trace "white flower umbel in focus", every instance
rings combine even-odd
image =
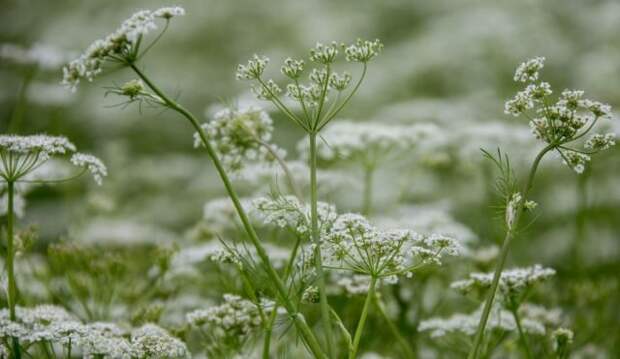
[[[440,259],[445,255],[457,255],[458,251],[454,239],[439,235],[420,235],[408,230],[400,230],[382,231],[370,224],[367,219],[358,214],[347,213],[339,216],[334,223],[331,229],[322,239],[323,262],[327,268],[352,271],[356,273],[368,275],[374,278],[380,278],[403,275],[409,276],[414,271],[428,264],[440,264]]]
[[[250,107],[242,109],[227,108],[216,113],[213,120],[202,125],[213,147],[217,152],[222,162],[231,172],[235,173],[242,169],[245,164],[260,162],[272,163],[285,156],[286,152],[270,142],[273,130],[273,122],[269,115],[261,109],[256,107]],[[194,142],[196,147],[201,146],[201,139],[196,132]]]
[[[28,181],[25,177],[32,174],[36,174],[37,170],[52,158],[60,158],[72,154],[70,162],[74,165],[83,169],[83,172],[89,171],[97,183],[101,184],[102,177],[106,176],[107,172],[106,168],[100,160],[93,156],[74,152],[76,151],[75,146],[64,137],[57,136],[37,135],[24,136],[10,135],[0,135],[0,157],[1,161],[0,172],[0,177],[7,182],[13,182]],[[38,183],[44,183],[47,181],[58,181],[54,179],[41,178],[36,181]]]
[[[120,27],[112,33],[101,39],[94,41],[83,54],[63,68],[63,84],[74,91],[82,78],[90,81],[103,70],[103,66],[107,62],[126,64],[132,63],[150,49],[153,43],[145,45],[144,36],[157,28],[156,19],[163,19],[166,23],[166,27],[171,18],[185,14],[184,9],[179,7],[165,7],[154,11],[146,10],[138,11],[122,23]],[[143,45],[144,51],[140,52]]]
[[[551,96],[553,92],[549,83],[539,81],[539,72],[543,67],[545,58],[538,57],[527,61],[518,67],[514,77],[515,81],[527,83],[527,87],[505,103],[505,113],[517,117],[524,115],[529,121],[530,128],[535,137],[543,142],[560,155],[564,163],[578,173],[582,173],[590,160],[590,156],[615,145],[615,134],[594,134],[583,144],[581,149],[577,148],[583,137],[587,135],[600,120],[611,117],[611,107],[606,104],[584,98],[584,91],[578,90],[564,90],[555,101]]]

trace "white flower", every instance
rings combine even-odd
[[[269,57],[261,56],[254,54],[252,58],[248,61],[247,65],[238,65],[237,69],[236,78],[239,80],[248,80],[259,79],[262,75],[264,71],[266,66],[269,62]]]
[[[70,159],[71,163],[78,167],[82,167],[88,170],[91,174],[98,185],[102,185],[102,178],[107,176],[107,169],[105,165],[96,157],[92,155],[88,154],[76,153]]]
[[[281,72],[288,77],[292,79],[296,79],[299,78],[304,69],[304,60],[295,60],[289,57],[284,61],[284,65],[281,68]]]
[[[153,14],[154,17],[162,18],[166,19],[170,19],[174,17],[181,16],[185,15],[185,11],[184,8],[177,6],[173,6],[175,7],[164,7],[154,11]]]
[[[595,134],[590,137],[587,141],[584,146],[586,149],[598,151],[607,149],[616,144],[615,139],[616,135],[613,133],[609,133],[605,134]]]
[[[311,61],[321,64],[329,64],[334,62],[336,57],[338,54],[338,49],[339,45],[334,41],[327,45],[317,42],[314,48],[310,49],[310,55],[309,57]]]
[[[146,10],[138,11],[122,23],[120,27],[112,33],[102,39],[95,40],[87,49],[84,53],[63,68],[63,84],[74,92],[81,79],[86,79],[90,81],[103,70],[103,64],[107,61],[118,61],[118,58],[128,61],[132,61],[138,49],[139,43],[138,39],[146,35],[151,31],[157,28],[155,20],[160,17],[167,21],[174,16],[179,16],[184,14],[184,10],[179,7],[165,7],[154,11]]]
[[[586,163],[592,159],[589,155],[570,150],[562,152],[563,156],[563,164],[564,164],[572,168],[576,173],[581,174],[584,172]]]
[[[519,65],[515,73],[514,77],[514,81],[527,82],[531,82],[537,80],[539,76],[539,72],[544,66],[545,57],[536,57],[527,61]]]
[[[244,336],[249,334],[256,329],[262,324],[257,306],[248,300],[243,299],[239,296],[230,294],[224,294],[222,304],[205,309],[198,310],[188,313],[186,317],[188,324],[198,327],[205,327],[209,330],[211,334],[217,337],[230,336]]]
[[[309,204],[300,203],[300,200],[293,196],[280,196],[282,197],[268,198],[264,197],[258,198],[253,201],[253,205],[254,209],[252,213],[265,223],[275,225],[281,228],[288,228],[302,235],[310,235],[310,215],[311,209]],[[322,234],[329,229],[336,218],[337,214],[335,206],[329,204],[324,202],[318,202],[317,207],[319,226],[319,230]]]
[[[424,264],[439,264],[442,255],[455,255],[457,251],[453,239],[439,235],[423,236],[407,230],[398,230],[382,231],[371,225],[366,218],[358,214],[348,213],[339,215],[328,233],[322,237],[322,253],[324,257],[323,263],[329,267],[338,268],[368,275],[378,278],[401,275],[407,275]]]
[[[0,135],[0,152],[1,156],[0,165],[0,176],[6,181],[34,180],[42,182],[51,179],[40,176],[37,170],[41,168],[53,157],[57,157],[76,152],[75,146],[64,137],[57,136],[37,135],[24,136],[10,135]],[[93,175],[98,184],[100,183],[103,176],[107,174],[105,167],[99,160],[92,156],[75,153],[69,162],[80,167],[86,167]],[[23,178],[32,174],[37,174],[36,178]]]
[[[170,335],[165,329],[153,324],[146,324],[139,328],[132,331],[131,336],[132,355],[140,358],[144,357],[157,359],[180,358],[186,358],[191,357],[185,344],[180,340]]]
[[[381,52],[383,48],[383,44],[377,39],[373,41],[364,40],[358,39],[355,44],[349,45],[345,50],[345,56],[347,61],[356,62],[367,63],[375,57]]]
[[[272,162],[276,160],[274,154],[282,159],[285,155],[285,151],[270,142],[273,130],[273,122],[270,116],[263,110],[257,107],[249,107],[241,109],[224,109],[215,114],[213,120],[205,123],[202,126],[210,143],[218,154],[223,164],[232,172],[237,172],[242,169],[246,162]],[[197,132],[194,136],[194,143],[197,148],[202,145],[202,140]]]

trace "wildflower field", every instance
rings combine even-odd
[[[382,1],[182,0],[172,4],[159,1],[7,1],[0,14],[0,359],[295,358],[620,359],[620,161],[615,134],[620,128],[620,6],[618,0],[432,1],[386,0]]]

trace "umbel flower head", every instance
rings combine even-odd
[[[143,37],[157,28],[156,20],[161,19],[167,22],[173,17],[185,15],[185,10],[180,7],[164,7],[154,11],[146,10],[138,11],[122,23],[120,27],[112,33],[101,39],[94,41],[83,54],[63,68],[63,84],[74,92],[81,79],[91,80],[103,70],[104,63],[108,61],[126,64],[131,63],[143,54],[139,53]],[[152,44],[146,47],[146,52]]]
[[[244,299],[237,295],[229,294],[224,294],[222,304],[208,308],[194,311],[187,314],[187,322],[191,325],[199,328],[203,327],[208,329],[214,337],[235,336],[246,336],[259,327],[262,323],[260,314],[257,306],[249,300]]]
[[[363,274],[378,278],[406,275],[408,276],[421,267],[430,264],[441,264],[440,259],[445,255],[457,255],[459,250],[454,239],[439,234],[427,235],[420,235],[408,230],[397,230],[383,231],[371,225],[367,219],[358,214],[347,213],[339,216],[334,222],[329,232],[322,237],[322,253],[324,257],[323,262],[328,268],[353,271],[355,273]]]
[[[273,130],[273,122],[269,115],[259,107],[248,107],[241,109],[226,108],[216,113],[213,120],[202,125],[213,147],[217,152],[223,164],[232,172],[237,172],[243,168],[245,162],[259,162],[268,163],[273,162],[278,158],[283,158],[287,153],[270,142]],[[196,147],[202,146],[202,142],[197,132],[194,136]]]
[[[51,159],[71,155],[70,162],[77,167],[82,168],[84,172],[90,172],[97,184],[102,184],[102,178],[107,175],[107,170],[104,164],[97,158],[93,156],[76,152],[76,147],[68,140],[64,137],[58,136],[36,135],[25,136],[9,135],[0,135],[0,177],[7,182],[13,182],[28,181],[25,177],[37,171],[40,167]],[[36,182],[45,182],[45,179]]]
[[[249,80],[254,82],[252,90],[259,99],[271,101],[275,106],[289,118],[308,132],[317,132],[331,120],[347,103],[359,87],[366,73],[367,63],[374,59],[381,51],[383,46],[379,40],[369,41],[357,40],[357,42],[347,46],[333,42],[329,44],[318,43],[309,52],[309,62],[316,64],[317,68],[307,69],[303,59],[286,58],[280,70],[282,74],[292,81],[285,86],[287,96],[297,104],[303,113],[299,115],[293,113],[280,97],[282,89],[274,80],[262,78],[270,58],[256,54],[245,64],[238,65],[237,69],[236,78],[240,80]],[[346,61],[361,63],[363,67],[362,74],[351,91],[343,96],[353,77],[347,72],[337,73],[333,67],[338,57],[344,51]],[[307,75],[308,83],[301,83],[305,72]],[[330,98],[330,91],[335,91],[336,95]]]
[[[545,58],[539,57],[529,60],[519,65],[514,76],[515,81],[526,83],[527,87],[505,103],[505,113],[517,117],[523,115],[527,117],[533,134],[538,139],[553,147],[563,159],[563,163],[572,168],[575,172],[580,173],[584,171],[586,163],[590,161],[592,155],[615,145],[615,133],[591,135],[585,142],[582,149],[578,149],[575,142],[587,136],[600,119],[611,118],[611,106],[584,97],[584,91],[578,90],[564,90],[556,100],[550,98],[553,93],[550,83],[539,81],[539,72],[544,66]]]

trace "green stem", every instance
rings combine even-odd
[[[16,321],[17,288],[14,269],[14,199],[15,184],[14,181],[8,181],[7,184],[8,201],[7,212],[7,260],[8,290],[8,300],[10,320],[12,321]],[[13,354],[15,359],[21,359],[21,353],[19,341],[17,337],[12,337]]]
[[[266,327],[265,330],[265,334],[263,344],[263,359],[269,359],[271,339],[273,330],[273,326],[275,322],[277,316],[278,306],[276,302],[273,309]],[[297,239],[292,251],[285,270],[283,280],[286,282],[288,279],[293,267],[294,263],[302,238],[301,236],[297,236]]]
[[[220,160],[215,151],[209,142],[206,134],[196,119],[191,113],[164,94],[133,62],[129,64],[133,70],[164,102],[168,107],[174,110],[186,118],[198,133],[202,143],[213,163],[239,216],[244,228],[247,233],[250,240],[256,249],[257,253],[263,264],[267,274],[274,285],[278,294],[283,302],[285,308],[294,321],[296,326],[305,340],[315,357],[323,359],[327,357],[323,353],[317,340],[302,314],[298,312],[296,307],[289,297],[283,282],[273,267],[266,251],[262,245],[240,201]]]
[[[476,333],[473,347],[468,356],[468,359],[477,359],[484,332],[492,306],[498,286],[501,274],[505,264],[509,250],[510,244],[515,234],[518,227],[520,218],[524,208],[524,204],[532,187],[535,175],[540,162],[545,154],[555,148],[555,144],[551,144],[540,151],[536,157],[531,167],[527,181],[522,194],[522,200],[519,204],[514,217],[513,223],[508,229],[505,236],[497,264],[495,269],[490,291],[486,300],[485,304]]]
[[[522,343],[525,354],[528,359],[532,359],[533,357],[529,347],[526,335],[522,328],[520,317],[518,313],[518,307],[515,305],[511,305],[511,311],[515,320],[517,327],[519,336]]]
[[[327,298],[325,280],[325,275],[323,271],[322,258],[320,246],[320,238],[318,218],[317,174],[317,160],[316,133],[309,133],[310,149],[310,161],[309,165],[310,169],[311,211],[311,228],[313,241],[316,246],[315,251],[315,264],[318,278],[319,301],[325,334],[326,343],[330,357],[335,358],[335,349],[333,345],[332,329],[329,310],[330,308]]]
[[[401,334],[399,330],[389,317],[385,311],[383,304],[377,295],[375,295],[375,303],[379,313],[384,320],[388,325],[389,330],[390,330],[401,346],[405,355],[405,358],[410,359],[415,358],[415,354],[407,341]]]
[[[366,166],[364,169],[364,185],[363,200],[362,213],[366,216],[370,216],[372,209],[372,197],[374,170],[374,166]]]
[[[355,359],[357,354],[361,337],[365,324],[368,315],[368,311],[371,303],[374,299],[375,295],[375,290],[376,282],[377,278],[373,276],[371,279],[369,290],[362,310],[354,336],[353,345],[349,354],[349,359]]]

